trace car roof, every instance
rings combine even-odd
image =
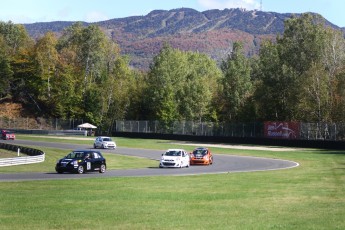
[[[88,149],[77,149],[72,151],[73,152],[98,152],[99,154],[100,151]]]
[[[106,136],[98,136],[98,138],[110,138],[112,137]]]
[[[169,149],[166,151],[186,151],[183,149]]]
[[[208,148],[202,147],[198,147],[198,148],[193,149],[195,150],[208,150]]]

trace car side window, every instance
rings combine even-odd
[[[100,158],[99,154],[96,152],[93,153],[95,159],[96,157],[96,159],[99,158]]]

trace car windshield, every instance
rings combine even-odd
[[[194,150],[193,153],[195,155],[203,155],[203,156],[207,154],[207,150],[201,149],[197,149],[199,150]]]
[[[107,138],[103,138],[103,141],[111,141],[113,140],[109,137],[105,137]]]
[[[87,153],[83,152],[73,152],[69,153],[66,157],[66,158],[71,159],[80,159],[85,157],[83,156]]]
[[[167,151],[165,154],[165,156],[181,156],[181,151],[177,150],[175,151],[171,150],[173,151]]]

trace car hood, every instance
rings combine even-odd
[[[77,161],[81,161],[81,159],[75,159],[67,158],[64,158],[60,159],[60,162],[64,162],[69,163],[69,162],[77,160]]]
[[[181,156],[162,156],[162,159],[167,160],[173,160],[180,159],[183,157]]]
[[[101,141],[104,143],[111,144],[115,144],[115,142],[113,141]]]

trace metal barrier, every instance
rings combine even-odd
[[[188,121],[177,121],[169,123],[166,123],[158,121],[142,121],[120,120],[116,120],[116,122],[112,129],[112,133],[136,133],[159,134],[191,135],[196,136],[223,137],[259,138],[265,137],[264,132],[264,122],[231,123],[198,122]],[[313,123],[299,122],[300,130],[298,136],[300,140],[322,140],[345,141],[345,123]]]
[[[45,158],[45,154],[37,156],[17,157],[11,158],[6,158],[0,159],[0,167],[6,166],[10,166],[28,164],[44,162]]]
[[[138,133],[161,134],[190,135],[197,136],[226,137],[259,138],[264,137],[264,122],[229,123],[225,122],[208,122],[186,121],[173,121],[169,122],[142,120],[118,120],[110,127],[102,127],[107,130],[113,133]],[[24,118],[8,119],[10,118],[0,117],[0,127],[3,129],[8,129],[19,133],[28,134],[57,135],[86,135],[85,131],[74,130],[79,124],[83,123],[83,120],[73,119],[50,119],[38,118],[34,119]],[[300,128],[299,139],[304,140],[322,140],[345,141],[345,123],[341,122],[337,123],[317,122],[310,123],[304,122],[300,122]],[[99,134],[103,130],[98,129]]]

